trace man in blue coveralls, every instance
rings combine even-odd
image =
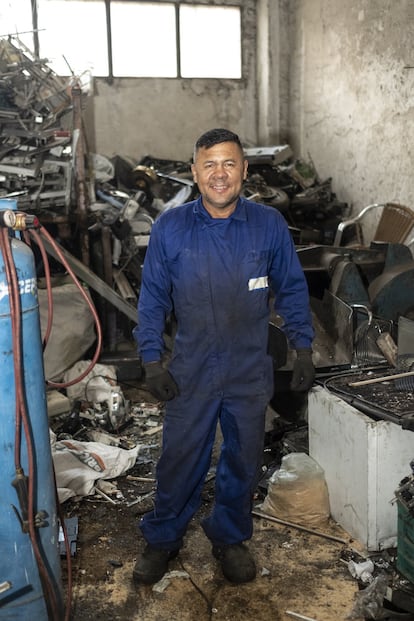
[[[312,357],[313,332],[307,285],[286,221],[276,208],[249,201],[239,195],[247,173],[247,165],[239,137],[227,129],[212,129],[196,141],[192,173],[200,193],[199,199],[164,212],[153,225],[144,264],[138,307],[139,321],[134,333],[144,367],[147,386],[155,397],[166,402],[162,451],[157,467],[157,487],[154,509],[142,518],[140,528],[147,544],[133,571],[133,579],[139,583],[151,584],[160,580],[181,548],[188,524],[200,506],[202,488],[209,468],[218,422],[223,439],[216,471],[214,507],[201,526],[212,545],[212,554],[219,560],[224,576],[233,583],[244,583],[256,577],[255,561],[244,542],[252,537],[252,502],[262,463],[266,407],[273,393],[273,364],[267,353],[270,287],[275,297],[275,309],[284,321],[282,329],[296,354],[290,389],[305,392],[312,386],[315,374]],[[163,362],[165,321],[173,312],[177,327],[173,351],[168,369]]]

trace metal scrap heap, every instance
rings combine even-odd
[[[60,124],[60,120],[64,114],[70,111],[72,103],[68,81],[57,76],[47,65],[45,61],[34,58],[30,51],[20,43],[18,48],[10,39],[0,39],[0,197],[19,196],[19,205],[22,209],[44,205],[63,206],[68,210],[71,198],[71,131],[63,129]]]

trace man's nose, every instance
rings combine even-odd
[[[225,165],[219,165],[216,167],[215,174],[217,176],[222,177],[227,175],[227,172],[224,166]]]

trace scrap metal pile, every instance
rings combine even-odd
[[[137,297],[140,289],[142,267],[153,223],[161,213],[196,197],[198,189],[191,176],[191,156],[185,161],[157,158],[151,155],[135,160],[121,154],[110,158],[89,152],[84,146],[82,110],[83,95],[75,79],[66,80],[54,74],[45,61],[36,58],[16,40],[0,39],[0,197],[15,196],[19,210],[36,213],[41,223],[50,228],[64,248],[76,274],[96,292],[95,302],[104,327],[105,349],[111,351],[121,329],[131,334],[131,321],[135,322]],[[393,247],[386,252],[384,248],[358,251],[332,246],[338,226],[349,214],[349,205],[338,200],[332,189],[331,179],[321,180],[312,162],[296,159],[289,144],[264,147],[245,147],[245,153],[249,164],[248,173],[242,192],[245,197],[268,204],[281,212],[289,225],[309,284],[316,333],[315,360],[319,370],[342,369],[385,361],[376,348],[361,352],[361,344],[365,346],[368,339],[355,332],[366,324],[367,313],[374,313],[376,320],[370,327],[393,332],[388,323],[394,325],[399,314],[410,313],[414,303],[409,294],[413,270],[412,256],[407,248]],[[350,239],[343,238],[344,247]]]
[[[70,208],[71,196],[71,131],[63,129],[59,123],[61,117],[72,107],[67,81],[54,74],[44,61],[35,59],[26,48],[16,46],[8,39],[0,39],[0,196],[18,196],[20,209],[43,207],[63,207],[67,212]]]

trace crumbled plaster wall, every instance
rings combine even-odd
[[[85,117],[90,150],[111,157],[117,154],[138,159],[149,154],[155,157],[188,160],[191,156],[194,142],[200,134],[210,128],[224,126],[236,131],[248,145],[257,145],[256,54],[256,0],[219,0],[217,4],[241,5],[243,13],[242,52],[245,71],[242,80],[188,79],[165,79],[157,78],[125,79],[117,78],[111,83],[103,79],[94,79],[93,93],[88,102]],[[214,32],[202,32],[200,36],[200,45],[214,45]],[[200,3],[212,4],[210,0],[200,0]]]
[[[289,36],[290,56],[289,79],[289,115],[287,131],[290,142],[296,153],[304,157],[310,154],[321,177],[332,177],[334,189],[340,199],[349,202],[356,213],[365,205],[374,202],[396,201],[414,207],[413,159],[414,103],[414,0],[367,0],[295,0],[289,3]]]

